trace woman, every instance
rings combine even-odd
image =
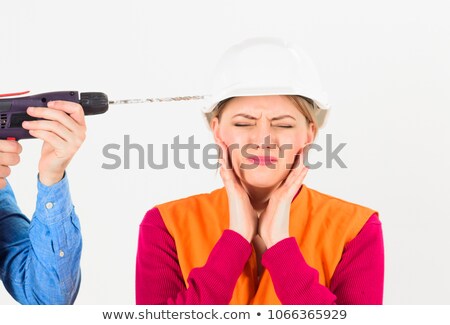
[[[226,52],[219,63],[213,83],[212,103],[206,113],[215,141],[221,149],[220,173],[225,186],[208,194],[201,194],[158,205],[147,212],[141,224],[138,247],[136,277],[136,302],[141,304],[381,304],[383,293],[384,259],[381,225],[376,211],[326,195],[306,187],[303,182],[308,170],[304,163],[305,147],[314,141],[318,128],[323,125],[327,109],[317,74],[311,62],[304,53],[282,40],[259,38],[248,40],[236,45]]]

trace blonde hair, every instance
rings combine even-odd
[[[305,118],[308,125],[312,123],[314,127],[314,138],[316,137],[318,129],[318,125],[316,117],[316,113],[319,109],[319,108],[314,101],[308,98],[297,95],[285,95],[297,108],[300,112]],[[221,115],[228,102],[235,97],[231,97],[226,99],[219,102],[216,106],[211,112],[205,113],[205,118],[210,126],[213,118],[217,117],[220,123]]]

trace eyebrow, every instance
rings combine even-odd
[[[244,113],[241,113],[234,115],[232,118],[236,117],[241,116],[248,119],[256,120],[257,118],[253,116]],[[280,115],[282,116],[278,116],[271,119],[273,121],[279,120],[285,118],[290,118],[296,121],[296,120],[293,116],[289,115]]]
[[[243,113],[239,113],[233,116],[232,117],[232,118],[240,116],[250,119],[256,120],[256,117]]]
[[[282,115],[277,117],[272,118],[272,121],[279,120],[285,118],[290,118],[294,120],[295,122],[296,120],[293,116],[289,115]]]

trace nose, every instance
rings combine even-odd
[[[275,135],[271,130],[270,122],[266,121],[260,122],[262,121],[260,121],[252,133],[251,138],[251,143],[259,148],[266,149],[275,149],[276,147],[276,140],[277,140]]]

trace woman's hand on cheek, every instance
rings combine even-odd
[[[291,203],[295,195],[298,191],[309,169],[303,165],[303,153],[302,153],[297,156],[294,165],[287,177],[273,193],[266,208],[261,214],[259,218],[258,228],[258,232],[268,248],[269,248],[282,240],[289,237],[289,225],[290,209]]]
[[[251,242],[256,233],[257,227],[257,215],[252,206],[248,195],[234,171],[231,165],[231,159],[229,159],[228,148],[224,142],[217,140],[221,150],[221,154],[219,158],[220,168],[220,174],[227,192],[229,209],[229,221],[230,219],[229,229],[241,234],[248,242]]]

